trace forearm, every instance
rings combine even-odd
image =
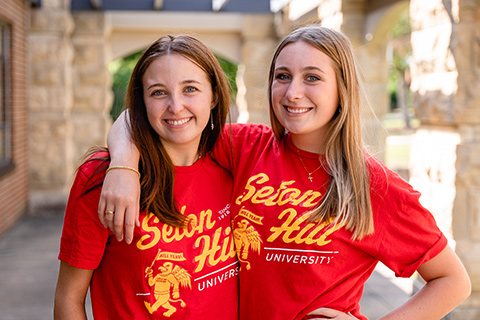
[[[449,312],[457,305],[467,297],[464,293],[467,289],[464,288],[460,288],[447,279],[439,278],[429,282],[416,294],[405,303],[385,316],[380,318],[379,320],[402,320],[406,319],[413,320],[438,320],[445,316]]]
[[[130,135],[128,130],[126,121],[128,121],[126,111],[123,111],[113,125],[108,134],[107,139],[107,143],[110,154],[111,160],[111,166],[115,166],[119,165],[132,167],[134,168],[138,168],[139,153],[138,150],[130,138]]]
[[[55,292],[54,307],[54,320],[82,320],[87,319],[85,309],[85,302],[87,291],[93,275],[93,270],[80,269],[73,267],[62,261],[60,264],[59,275]]]
[[[426,285],[416,294],[403,305],[393,311],[380,319],[385,320],[407,319],[412,320],[430,320],[428,319],[436,320],[440,319],[444,316],[470,295],[471,289],[471,284],[467,273],[461,262],[451,248],[447,247],[444,250],[431,260],[421,265],[418,271],[421,276],[426,281]]]
[[[86,320],[87,318],[85,308],[85,303],[80,301],[73,301],[66,298],[59,299],[55,298],[54,316],[54,320]]]

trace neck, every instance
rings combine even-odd
[[[324,154],[325,152],[325,144],[323,140],[318,138],[319,137],[309,137],[305,135],[298,135],[290,133],[291,135],[292,142],[295,146],[296,147],[301,150],[318,154]]]
[[[171,149],[165,146],[165,148],[174,166],[190,166],[194,164],[200,157],[199,153],[198,152],[198,147],[195,149],[190,148],[186,149],[181,149],[183,148],[178,147]]]

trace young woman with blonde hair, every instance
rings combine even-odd
[[[434,218],[419,202],[420,194],[398,176],[365,151],[361,136],[360,113],[363,94],[350,42],[343,34],[320,26],[309,26],[295,30],[280,43],[274,55],[269,74],[270,113],[272,129],[262,125],[246,124],[232,124],[228,132],[233,142],[234,157],[229,152],[230,145],[222,139],[212,154],[219,164],[232,172],[234,179],[232,210],[232,223],[237,254],[241,264],[240,277],[240,319],[367,319],[361,313],[359,303],[365,282],[380,260],[401,277],[409,277],[417,270],[427,284],[406,303],[380,319],[440,319],[470,294],[470,282],[465,269],[436,225]],[[108,223],[123,226],[123,222],[136,219],[124,209],[135,205],[124,201],[124,196],[131,194],[137,196],[134,189],[136,184],[126,173],[119,172],[109,181],[108,193],[100,200],[99,219],[105,219],[103,211],[106,206],[119,207],[122,212]],[[127,139],[121,132],[121,126],[114,126],[109,138],[116,161],[135,164],[135,154],[120,145]],[[123,228],[115,230],[119,237],[123,237]]]

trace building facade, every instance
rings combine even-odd
[[[9,227],[26,212],[29,186],[28,181],[28,126],[27,83],[26,28],[30,3],[22,0],[4,0],[0,12],[0,151],[0,234]]]

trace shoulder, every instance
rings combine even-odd
[[[106,171],[109,166],[110,162],[110,157],[108,151],[100,151],[92,154],[86,157],[85,161],[81,164],[77,171],[76,178],[78,184],[82,186],[83,189],[88,189],[93,188],[102,183],[105,177]]]
[[[417,199],[420,197],[420,193],[414,189],[411,185],[396,173],[387,167],[381,161],[370,155],[366,155],[366,159],[370,180],[371,198],[380,198],[385,199],[390,198],[391,200],[396,199],[399,203],[407,198]]]
[[[250,123],[244,124],[238,123],[234,123],[226,127],[227,131],[231,130],[230,131],[233,137],[240,136],[248,136],[252,138],[259,136],[263,136],[272,137],[274,136],[272,129],[268,126],[263,124],[256,124]]]

